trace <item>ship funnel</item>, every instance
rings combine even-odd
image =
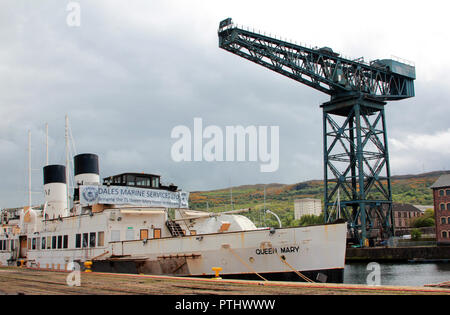
[[[99,165],[98,156],[94,154],[84,153],[86,154],[79,154],[74,157],[74,175],[76,185],[91,184],[100,184],[99,171]]]
[[[46,205],[45,210],[45,218],[50,219],[66,216],[68,211],[67,196],[66,170],[65,166],[61,165],[48,165],[43,168],[44,189],[45,195],[45,201]]]

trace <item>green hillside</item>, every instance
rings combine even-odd
[[[277,220],[272,216],[268,214],[265,218],[261,210],[264,209],[264,185],[266,188],[266,202],[265,207],[276,213],[281,219],[283,226],[297,225],[299,223],[294,221],[294,200],[300,198],[315,198],[323,200],[323,181],[319,180],[313,180],[294,184],[279,184],[275,183],[265,185],[261,184],[241,186],[210,191],[191,192],[190,197],[190,208],[200,210],[205,210],[217,212],[222,211],[227,211],[233,209],[252,208],[252,211],[246,215],[252,219],[258,226],[277,226]],[[432,191],[429,187],[435,182],[440,175],[450,172],[444,171],[412,175],[395,176],[391,177],[393,200],[396,203],[408,203],[416,205],[433,205]],[[233,204],[231,204],[231,194]]]

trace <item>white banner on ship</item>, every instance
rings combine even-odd
[[[139,188],[120,186],[86,185],[81,185],[79,193],[80,197],[80,203],[85,205],[100,204],[117,204],[141,206],[148,206],[172,208],[188,208],[188,203],[189,193],[180,191],[176,192],[163,190]]]

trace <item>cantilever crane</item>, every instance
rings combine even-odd
[[[392,197],[386,125],[384,107],[386,102],[414,97],[415,66],[390,59],[376,60],[368,63],[361,59],[353,60],[343,58],[328,47],[310,48],[295,44],[240,28],[234,24],[230,17],[220,22],[218,31],[219,47],[329,95],[330,101],[322,104],[323,113],[324,165],[324,215],[327,223],[333,215],[331,209],[338,191],[342,191],[340,205],[341,211],[348,221],[350,234],[364,247],[370,238],[380,237],[385,239],[393,235]]]

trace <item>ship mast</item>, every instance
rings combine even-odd
[[[28,204],[31,209],[32,204],[31,189],[31,182],[32,184],[31,177],[31,130],[28,130]]]
[[[48,155],[49,157],[48,150],[48,123],[45,124],[46,140],[46,164],[45,164],[47,167],[48,163]]]
[[[69,189],[69,146],[68,127],[68,116],[66,113],[65,120],[65,139],[66,167],[66,185],[67,205],[67,212],[69,212],[70,208]]]

